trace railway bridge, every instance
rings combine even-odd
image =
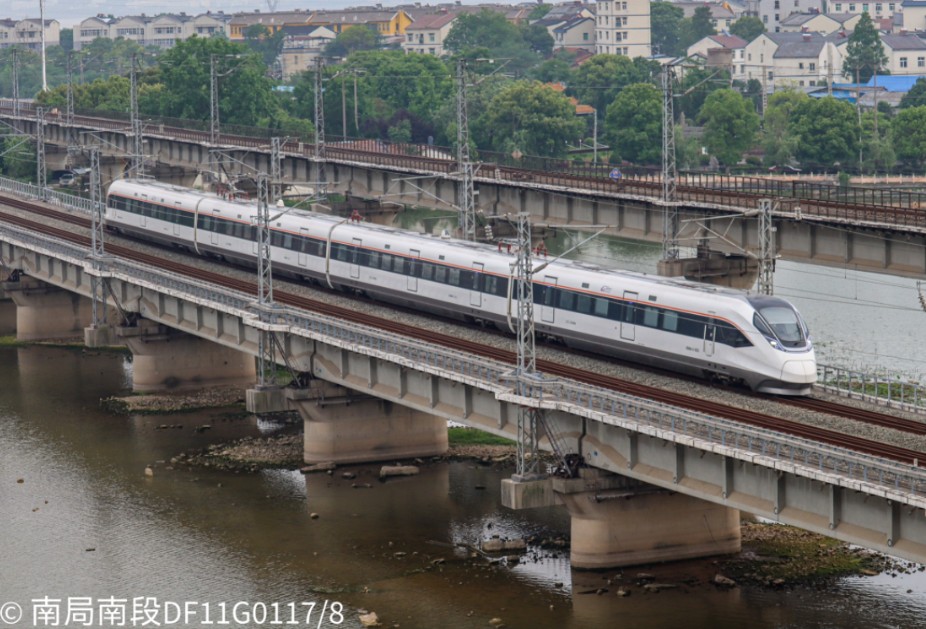
[[[564,376],[540,379],[521,395],[514,393],[511,363],[438,342],[417,340],[407,334],[291,303],[265,310],[244,287],[119,257],[97,260],[67,231],[54,235],[8,217],[0,222],[0,265],[7,280],[0,285],[0,325],[14,325],[19,337],[84,335],[89,346],[112,343],[107,325],[86,328],[94,278],[105,279],[122,316],[114,337],[123,339],[134,355],[134,385],[139,391],[230,382],[254,387],[254,359],[263,333],[273,333],[284,348],[288,366],[309,378],[302,388],[248,390],[249,408],[259,410],[281,399],[301,413],[305,424],[305,460],[309,463],[374,461],[441,454],[447,447],[447,419],[514,439],[519,407],[543,408],[546,424],[566,451],[581,454],[588,464],[579,477],[503,482],[503,503],[518,509],[564,503],[572,518],[572,562],[576,568],[603,568],[734,552],[740,548],[739,510],[916,561],[926,563],[926,472],[914,458],[869,454],[627,394],[610,387]],[[36,195],[37,189],[16,183],[17,193]]]
[[[535,223],[579,228],[607,224],[611,233],[624,237],[662,241],[665,207],[678,208],[680,245],[692,248],[704,240],[723,255],[759,251],[757,210],[762,199],[772,200],[776,228],[774,253],[780,258],[926,279],[926,227],[921,208],[926,208],[926,194],[766,178],[713,175],[682,175],[678,182],[675,205],[662,202],[662,183],[655,177],[609,177],[610,167],[550,160],[527,164],[525,159],[516,166],[484,163],[475,165],[476,210],[492,216],[530,212]],[[450,153],[422,145],[387,145],[374,141],[327,144],[322,160],[313,144],[292,139],[283,145],[283,178],[291,183],[329,181],[329,191],[392,201],[404,205],[453,209],[461,177]],[[201,123],[189,121],[145,121],[144,130],[145,152],[153,172],[188,184],[210,164],[210,151],[221,150],[227,170],[243,173],[270,172],[270,132],[264,129],[264,136],[222,134],[214,145]],[[65,148],[77,138],[96,143],[111,157],[112,177],[127,163],[133,141],[129,120],[77,115],[69,124],[61,113],[47,116],[43,134],[46,144],[60,148],[50,159],[65,160]],[[19,115],[13,115],[12,102],[0,100],[0,120],[30,134],[36,127],[35,111],[21,104]],[[697,274],[710,275],[712,263],[707,260]]]

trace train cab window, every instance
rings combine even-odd
[[[726,322],[717,321],[716,324],[716,341],[734,348],[751,346],[749,340],[734,326]]]
[[[672,332],[676,332],[678,329],[678,313],[670,310],[666,310],[663,312],[662,325],[662,329]]]

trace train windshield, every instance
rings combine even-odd
[[[805,324],[794,308],[788,303],[780,299],[764,297],[750,299],[756,309],[754,317],[754,323],[759,331],[770,340],[777,340],[783,347],[792,348],[802,348],[806,346],[809,340],[809,335]]]

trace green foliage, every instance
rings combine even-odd
[[[926,79],[920,77],[902,99],[899,105],[900,110],[914,107],[926,106]]]
[[[846,46],[843,67],[843,74],[848,78],[863,83],[867,82],[876,72],[880,73],[887,60],[879,35],[869,15],[866,11],[861,17],[852,33]]]
[[[795,109],[802,103],[810,99],[806,94],[793,90],[784,90],[772,94],[768,100],[768,109],[763,121],[762,143],[765,155],[765,165],[770,166],[777,165],[781,166],[789,164],[795,159],[800,138],[791,130],[792,117]]]
[[[10,136],[3,139],[0,152],[0,172],[7,177],[24,181],[34,182],[36,177],[36,150],[35,143],[26,136]]]
[[[651,34],[654,54],[674,56],[679,56],[683,54],[679,39],[682,20],[684,19],[684,12],[682,8],[670,2],[651,2]]]
[[[661,162],[662,114],[662,94],[656,87],[648,83],[639,83],[626,86],[607,109],[605,124],[605,137],[611,147],[612,156],[638,164],[657,164]]]
[[[531,22],[542,19],[552,10],[553,6],[554,5],[541,3],[536,5],[528,16],[528,21]]]
[[[801,101],[794,109],[791,115],[791,132],[798,136],[799,140],[796,156],[803,163],[830,167],[837,163],[844,165],[857,161],[858,145],[858,127],[856,111],[851,104],[831,97],[817,99],[811,98]]]
[[[539,24],[528,24],[524,23],[518,27],[524,42],[528,44],[531,50],[542,57],[547,57],[551,55],[553,50],[554,41],[547,28]]]
[[[451,445],[507,445],[511,446],[515,445],[515,441],[501,437],[496,436],[480,430],[466,427],[450,427],[448,430],[448,440]]]
[[[748,42],[750,42],[766,31],[765,26],[759,17],[752,16],[743,16],[731,25],[730,30],[730,34],[738,36]]]
[[[148,112],[174,117],[205,121],[210,119],[210,64],[214,58],[218,83],[219,108],[222,123],[245,125],[253,125],[262,120],[273,119],[277,116],[277,103],[272,96],[270,80],[266,77],[266,67],[260,56],[243,45],[221,38],[200,38],[195,36],[178,44],[159,57],[160,81],[164,87],[158,112]]]
[[[730,84],[728,71],[714,68],[699,67],[687,71],[674,92],[679,95],[675,103],[675,112],[677,116],[683,114],[688,118],[692,119],[696,118],[708,96],[714,91],[728,87]]]
[[[74,50],[74,33],[72,28],[62,28],[59,32],[59,46],[66,52]]]
[[[710,8],[706,5],[697,8],[691,18],[686,18],[681,21],[679,31],[679,45],[682,51],[684,51],[693,44],[710,35],[716,35],[716,30],[713,25]]]
[[[704,127],[703,142],[710,154],[716,157],[723,165],[730,166],[739,161],[745,151],[751,147],[759,124],[759,119],[751,102],[733,89],[722,89],[712,92],[706,99],[699,115],[699,121]]]
[[[530,69],[527,73],[527,78],[536,80],[547,83],[556,82],[561,82],[567,85],[571,84],[574,74],[572,64],[575,54],[562,50],[554,53],[553,57],[544,61]]]
[[[594,56],[580,66],[576,72],[574,82],[570,91],[580,102],[591,105],[599,112],[604,112],[624,87],[636,83],[652,82],[660,70],[659,63],[641,58],[631,59],[625,56],[602,54]]]
[[[244,32],[245,42],[248,47],[256,53],[260,55],[266,65],[272,65],[281,52],[283,47],[285,33],[282,29],[272,33],[264,26],[260,24],[252,24],[246,28]]]
[[[541,57],[532,47],[539,42],[525,40],[524,31],[509,22],[502,13],[483,8],[480,12],[460,15],[454,22],[444,42],[445,48],[455,56],[460,56],[471,59],[480,58],[489,58],[499,60],[506,60],[505,72],[522,73],[540,61]],[[494,66],[488,71],[494,71],[498,66]]]
[[[365,25],[359,25],[344,30],[325,46],[325,56],[335,58],[346,58],[352,53],[360,51],[375,50],[381,46],[381,38],[376,29]]]
[[[412,141],[411,122],[407,119],[402,119],[397,121],[395,125],[390,126],[388,129],[388,136],[390,141],[396,143],[408,143]]]
[[[926,105],[905,108],[898,113],[892,121],[891,130],[891,135],[893,142],[893,147],[897,158],[918,166],[922,166],[926,160]]]
[[[479,146],[507,153],[517,150],[526,155],[560,157],[566,154],[567,144],[577,141],[586,124],[575,115],[575,107],[566,95],[538,82],[523,80],[509,83],[501,87],[488,104],[473,120],[472,127]]]

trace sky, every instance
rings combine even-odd
[[[65,27],[72,27],[84,19],[102,13],[116,15],[158,14],[166,12],[177,13],[182,11],[195,15],[209,10],[229,13],[258,10],[268,11],[267,0],[85,0],[81,2],[70,0],[45,0],[46,19],[56,19]],[[312,10],[344,8],[350,6],[369,6],[379,3],[385,6],[411,3],[398,0],[277,0],[277,11],[300,9]],[[22,19],[39,17],[39,0],[0,0],[0,18]],[[477,0],[464,0],[465,4],[475,3]],[[440,0],[430,0],[434,4]]]

